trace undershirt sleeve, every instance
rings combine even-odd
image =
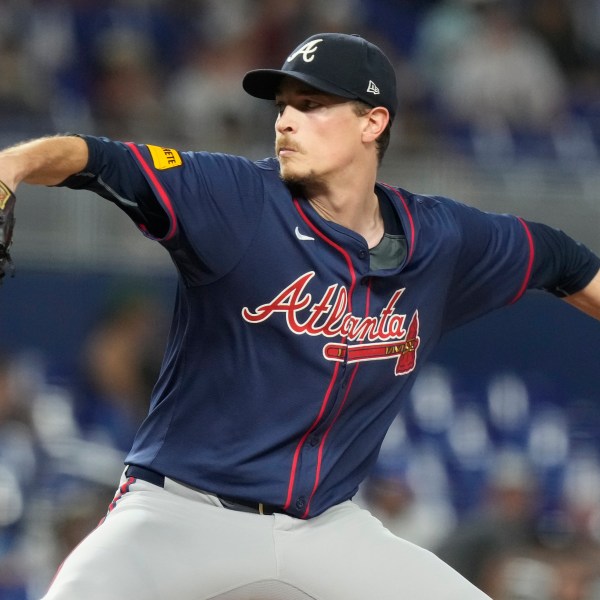
[[[583,244],[574,240],[562,231],[540,223],[526,221],[534,242],[535,254],[529,288],[542,289],[558,297],[565,297],[581,290],[593,279],[600,269],[600,258]]]

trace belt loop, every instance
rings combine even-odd
[[[264,515],[264,507],[263,503],[259,502],[258,505],[259,513],[260,515]]]

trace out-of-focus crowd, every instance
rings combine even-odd
[[[33,350],[14,353],[8,350],[0,353],[0,600],[36,600],[42,597],[57,568],[65,557],[98,523],[105,513],[114,495],[123,467],[123,461],[138,426],[147,410],[151,389],[158,371],[166,336],[167,321],[164,307],[153,297],[140,292],[126,292],[113,294],[85,333],[77,364],[67,379],[50,372],[50,358]]]
[[[401,106],[393,147],[408,151],[460,149],[494,156],[519,151],[574,160],[597,156],[600,133],[600,44],[596,30],[600,19],[600,3],[596,0],[227,0],[109,0],[99,3],[88,0],[4,0],[0,5],[0,133],[8,137],[17,132],[81,131],[122,139],[173,141],[193,147],[249,152],[271,146],[272,116],[263,103],[243,94],[240,83],[243,73],[258,66],[280,67],[291,47],[315,32],[328,30],[360,33],[376,42],[388,53],[397,68]]]
[[[382,46],[397,67],[401,106],[391,151],[423,152],[456,149],[500,157],[522,152],[581,163],[585,159],[597,160],[600,136],[600,1],[590,0],[107,0],[3,0],[0,4],[0,142],[54,132],[73,131],[166,144],[172,142],[200,149],[261,153],[272,146],[272,112],[240,90],[242,73],[256,67],[279,67],[292,46],[314,32],[337,30],[362,34]],[[437,552],[497,600],[600,600],[600,418],[592,402],[580,401],[566,413],[554,387],[507,372],[481,382],[463,382],[457,375],[434,365],[421,376],[408,405],[388,435],[377,467],[357,497],[396,533]],[[82,347],[78,376],[59,385],[48,379],[43,357],[0,355],[0,600],[35,600],[41,596],[60,561],[100,519],[109,504],[134,432],[145,412],[164,341],[161,309],[146,296],[119,296],[91,328]]]

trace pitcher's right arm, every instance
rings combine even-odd
[[[88,160],[88,147],[85,141],[79,137],[73,136],[55,136],[40,138],[15,145],[0,151],[0,180],[14,192],[20,183],[43,185],[57,185],[72,175],[80,172],[86,167]]]

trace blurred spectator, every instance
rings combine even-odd
[[[586,449],[580,449],[573,453],[565,468],[563,488],[563,508],[566,518],[567,534],[565,538],[566,545],[583,545],[600,549],[600,456],[597,450],[591,446]]]
[[[521,454],[507,452],[497,456],[495,464],[491,471],[487,489],[486,500],[480,508],[461,521],[457,527],[435,551],[439,556],[477,586],[493,597],[492,589],[497,575],[495,571],[505,557],[520,552],[530,552],[539,546],[536,528],[536,482],[528,463]]]
[[[416,436],[416,446],[412,445],[403,416],[398,415],[390,428],[383,442],[377,462],[370,475],[361,486],[355,500],[360,505],[366,508],[381,521],[384,526],[396,535],[428,549],[436,547],[456,524],[456,512],[450,500],[449,483],[441,458],[429,440]],[[429,375],[435,379],[436,367]]]
[[[53,126],[58,129],[89,131],[92,130],[89,102],[89,79],[93,73],[89,65],[83,66],[82,56],[84,55],[77,46],[74,13],[73,7],[63,2],[44,2],[38,0],[30,9],[28,26],[26,30],[27,39],[26,50],[31,78],[35,81],[35,87],[46,103]]]
[[[254,57],[257,50],[252,38],[244,31],[237,37],[230,34],[220,40],[209,45],[197,45],[191,49],[183,66],[173,75],[166,97],[165,116],[171,116],[171,123],[177,136],[188,143],[229,151],[242,139],[251,139],[255,129],[252,114],[256,103],[248,102],[239,82],[244,73],[255,65]]]
[[[18,361],[10,359],[3,353],[0,357],[0,598],[25,598],[24,593],[27,583],[27,574],[23,539],[27,513],[27,501],[33,490],[36,480],[38,465],[37,456],[38,450],[29,412],[31,398],[29,396],[27,382],[20,378]]]
[[[69,554],[99,523],[106,513],[115,493],[114,487],[104,486],[96,484],[86,484],[80,483],[61,495],[55,506],[60,508],[52,511],[50,519],[50,538],[52,542],[48,549],[47,564],[47,573],[54,573]]]
[[[478,22],[475,7],[476,3],[472,0],[441,0],[436,3],[425,13],[416,33],[414,59],[420,74],[430,90],[436,91],[448,87],[449,68],[457,59],[465,41],[475,32]]]
[[[567,552],[550,549],[534,552],[520,552],[510,553],[495,562],[488,592],[494,600],[598,600],[599,555],[581,549],[573,548]]]
[[[125,30],[114,29],[108,32],[98,41],[99,47],[97,71],[91,97],[91,111],[98,128],[106,136],[121,139],[149,136],[155,138],[165,134],[168,130],[168,115],[161,102],[161,75],[149,40],[141,33]]]
[[[86,439],[106,444],[125,452],[129,450],[136,430],[147,412],[151,390],[158,373],[166,336],[164,314],[158,302],[142,294],[126,295],[116,294],[107,309],[90,331],[82,348],[82,383],[76,395],[75,417]]]
[[[493,562],[494,568],[490,570],[488,593],[491,593],[494,600],[558,600],[555,591],[557,587],[557,577],[555,572],[552,568],[544,559],[534,555],[515,553],[499,557]]]
[[[3,126],[28,131],[35,124],[48,124],[48,107],[42,91],[37,85],[35,71],[27,59],[25,43],[23,39],[13,32],[0,35],[0,96],[0,112],[9,117]]]
[[[466,38],[453,63],[449,65],[448,76],[441,81],[445,86],[437,90],[438,101],[451,120],[468,123],[484,132],[512,128],[519,130],[550,131],[566,107],[566,81],[560,68],[550,51],[540,38],[523,27],[507,0],[477,0],[479,21],[476,31]]]
[[[585,58],[585,67],[579,74],[573,100],[573,110],[585,118],[592,128],[596,138],[596,143],[600,143],[600,39],[598,35],[598,23],[600,23],[600,2],[596,0],[570,0],[569,5],[572,12],[578,47],[582,48]]]
[[[570,9],[573,13],[573,17],[578,39],[588,57],[595,62],[597,68],[600,57],[600,40],[598,36],[598,24],[600,21],[600,2],[597,0],[569,0]]]
[[[456,524],[455,511],[445,496],[436,494],[422,494],[413,484],[410,474],[400,469],[388,470],[379,465],[361,487],[361,494],[357,501],[381,521],[383,525],[395,535],[427,549],[434,549]]]
[[[583,47],[577,37],[573,9],[571,0],[531,0],[524,9],[524,23],[543,40],[548,48],[552,53],[565,75],[570,79],[571,83],[575,82],[581,70],[587,62]]]
[[[597,548],[591,548],[584,546],[570,548],[566,551],[550,552],[548,560],[555,572],[553,596],[551,600],[597,600],[600,596],[600,553]]]

